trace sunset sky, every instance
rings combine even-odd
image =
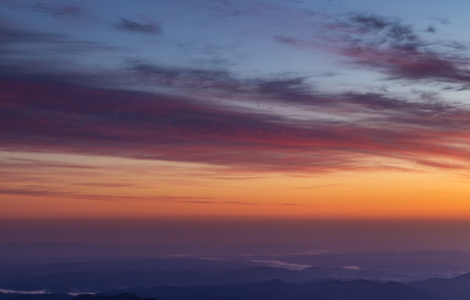
[[[307,221],[382,220],[431,221],[470,220],[470,34],[470,2],[417,0],[378,1],[368,0],[157,0],[76,0],[52,1],[0,0],[0,222],[17,222],[0,233],[4,240],[12,240],[17,225],[34,220],[182,220],[302,220]]]

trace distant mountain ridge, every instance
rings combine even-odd
[[[371,270],[354,270],[343,268],[312,267],[301,270],[290,270],[281,268],[264,266],[256,266],[247,268],[222,270],[217,269],[207,270],[196,269],[180,270],[176,269],[149,271],[128,271],[122,270],[110,272],[80,271],[61,273],[55,273],[42,275],[34,274],[0,279],[0,284],[6,288],[22,290],[32,290],[45,289],[58,292],[66,292],[71,290],[90,291],[100,291],[137,286],[151,287],[158,285],[172,285],[176,286],[221,284],[239,282],[260,282],[278,279],[288,282],[305,282],[320,279],[353,279],[388,280],[393,279],[391,275]]]
[[[76,297],[63,293],[30,294],[8,293],[0,293],[0,300],[151,300],[150,298],[162,300],[285,300],[305,300],[378,300],[466,300],[470,299],[470,273],[452,278],[434,278],[405,284],[391,281],[387,282],[382,282],[367,280],[336,280],[326,279],[303,283],[289,283],[278,279],[258,282],[243,282],[220,284],[175,286],[163,285],[148,287],[136,286],[131,288],[119,289],[95,295],[81,295]]]
[[[424,291],[438,298],[450,300],[466,300],[470,299],[470,273],[452,278],[433,278],[421,281],[414,282],[409,285],[413,287]]]
[[[408,286],[394,282],[382,283],[362,280],[348,281],[330,281],[300,284],[292,284],[277,280],[249,284],[185,287],[170,287],[166,286],[137,291],[134,291],[141,296],[143,292],[146,296],[157,296],[161,300],[204,300],[227,299],[237,300],[246,299],[287,300],[293,299],[298,300],[371,300],[437,300],[433,296]]]
[[[49,293],[43,294],[17,294],[11,293],[7,294],[3,293],[0,293],[0,299],[7,300],[159,300],[155,298],[143,298],[131,293],[121,293],[114,295],[96,295],[88,294],[73,296],[66,294]]]
[[[467,258],[467,253],[452,252],[440,253],[432,252],[398,253],[376,253],[367,260],[367,254],[304,255],[235,257],[235,259],[168,258],[129,260],[104,260],[80,262],[61,262],[33,264],[27,262],[17,265],[0,265],[0,288],[16,290],[48,290],[50,294],[34,295],[8,293],[0,293],[0,300],[15,298],[19,300],[68,300],[73,299],[69,292],[98,293],[94,296],[114,296],[122,292],[136,295],[140,297],[166,300],[209,300],[213,299],[222,300],[280,300],[282,296],[295,295],[287,300],[316,299],[342,300],[367,299],[373,296],[380,300],[386,299],[433,300],[470,300],[470,273],[451,278],[432,276],[433,272],[440,274],[452,274],[454,264],[461,258]],[[441,255],[446,265],[432,262]],[[324,264],[310,267],[307,266],[315,263]],[[410,270],[415,274],[406,274]],[[381,265],[380,257],[384,259]]]
[[[362,279],[407,282],[434,277],[449,277],[462,274],[470,270],[470,254],[462,252],[449,252],[423,251],[425,252],[402,253],[390,252],[369,254],[365,253],[347,254],[286,255],[266,256],[255,255],[246,257],[240,256],[223,259],[183,258],[172,257],[148,259],[119,260],[115,259],[84,261],[75,262],[66,260],[62,262],[37,263],[25,262],[14,264],[0,263],[0,288],[23,290],[47,289],[58,292],[68,292],[71,288],[83,291],[100,291],[139,285],[149,287],[157,285],[189,285],[220,284],[246,281],[257,282],[278,279],[288,282],[305,282],[311,280],[328,278],[333,279]],[[46,250],[55,245],[41,245]],[[307,267],[303,269],[294,269],[298,266]],[[74,244],[67,244],[66,247],[70,247]]]
[[[158,300],[265,300],[288,300],[292,299],[299,300],[378,300],[438,300],[430,295],[406,285],[394,282],[382,283],[364,280],[344,281],[330,281],[300,284],[287,283],[280,280],[273,280],[256,283],[181,287],[169,286],[163,286],[145,289],[139,288],[131,289],[127,292],[111,293],[95,295],[82,295],[75,297],[63,294],[21,295],[0,294],[0,299],[5,300]]]

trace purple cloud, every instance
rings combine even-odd
[[[56,51],[63,46],[81,44],[61,35],[5,28],[2,37],[4,55],[0,60],[0,129],[0,147],[7,151],[38,151],[85,154],[202,163],[249,171],[298,171],[321,172],[341,170],[400,168],[387,161],[400,160],[431,167],[460,168],[470,163],[470,151],[465,147],[469,134],[470,111],[465,107],[443,101],[432,101],[394,96],[386,92],[352,92],[339,89],[335,92],[321,92],[308,83],[308,77],[291,74],[244,78],[227,70],[163,65],[128,59],[127,66],[112,76],[97,74],[90,77],[87,71],[59,72],[57,66],[45,63],[37,56],[37,66],[29,61],[5,59],[14,56],[13,46],[47,44]],[[360,64],[401,79],[467,82],[467,74],[459,59],[435,51],[425,51],[425,44],[413,28],[396,20],[367,15],[354,15],[345,21],[337,24],[334,30],[353,33],[336,45],[335,50]],[[145,33],[160,33],[160,28],[123,19],[119,29]],[[143,92],[141,87],[154,87],[160,92]],[[459,159],[463,164],[447,164],[452,159]],[[23,50],[22,54],[34,57],[33,51]],[[288,40],[281,40],[292,46],[303,46]],[[86,49],[101,48],[84,42]],[[372,163],[374,159],[384,160],[383,164]],[[179,93],[171,94],[171,89],[177,89]]]
[[[200,162],[254,171],[279,170],[304,170],[325,171],[339,169],[351,169],[374,168],[366,163],[368,156],[386,157],[417,161],[417,157],[456,158],[466,161],[470,159],[470,152],[453,144],[466,140],[468,127],[465,117],[469,116],[468,111],[455,108],[447,111],[439,106],[416,106],[414,111],[403,102],[399,105],[384,104],[393,100],[370,94],[368,100],[360,95],[346,95],[344,105],[357,102],[369,112],[378,111],[365,104],[376,100],[380,107],[379,114],[372,114],[373,126],[365,120],[358,124],[348,122],[302,121],[293,122],[278,116],[223,107],[217,107],[195,99],[128,91],[118,91],[87,88],[64,84],[20,82],[10,81],[0,85],[6,96],[1,99],[0,126],[6,129],[1,132],[0,146],[6,150],[31,149],[49,151],[130,157],[134,158]],[[450,119],[456,131],[446,132]],[[408,111],[405,117],[400,113]],[[430,119],[430,115],[438,116]]]
[[[405,24],[400,20],[373,15],[353,14],[347,19],[333,26],[339,32],[343,32],[339,38],[343,44],[343,49],[339,49],[339,53],[354,59],[357,64],[374,69],[389,75],[389,79],[415,80],[443,83],[454,83],[468,85],[470,78],[470,71],[467,63],[469,56],[465,51],[466,47],[457,42],[450,42],[430,41],[421,36],[410,24]],[[437,31],[435,27],[429,27],[421,32]]]

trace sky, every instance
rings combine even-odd
[[[426,241],[434,239],[435,224],[447,224],[440,237],[449,237],[456,228],[470,220],[470,146],[470,67],[468,1],[399,0],[395,1],[297,0],[138,0],[76,0],[52,1],[0,0],[0,222],[8,224],[0,234],[4,241],[99,241],[88,224],[71,239],[66,229],[51,235],[51,224],[82,224],[86,219],[115,225],[101,232],[101,238],[123,228],[125,222],[144,220],[160,225],[149,226],[135,225],[127,236],[163,225],[170,230],[158,238],[178,232],[181,238],[191,222],[212,220],[224,228],[237,228],[240,236],[253,229],[258,232],[252,243],[276,229],[265,225],[277,220],[311,225],[289,225],[282,241],[289,242],[290,232],[305,232],[295,242],[306,239],[315,222],[362,222],[355,235],[365,234],[372,240],[380,234],[372,224],[394,220],[395,224],[428,224],[425,230],[414,227],[410,242],[426,230]],[[348,226],[335,226],[316,237],[338,233],[343,238],[348,236]],[[410,227],[395,225],[383,232],[399,235]],[[219,236],[199,223],[198,235]],[[451,244],[457,247],[464,237],[460,230]],[[44,220],[53,223],[37,227]],[[231,225],[221,225],[227,219]]]

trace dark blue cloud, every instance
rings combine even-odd
[[[115,26],[117,29],[130,32],[149,34],[161,34],[162,32],[162,28],[155,22],[149,22],[143,23],[128,19],[124,18],[122,18]]]

